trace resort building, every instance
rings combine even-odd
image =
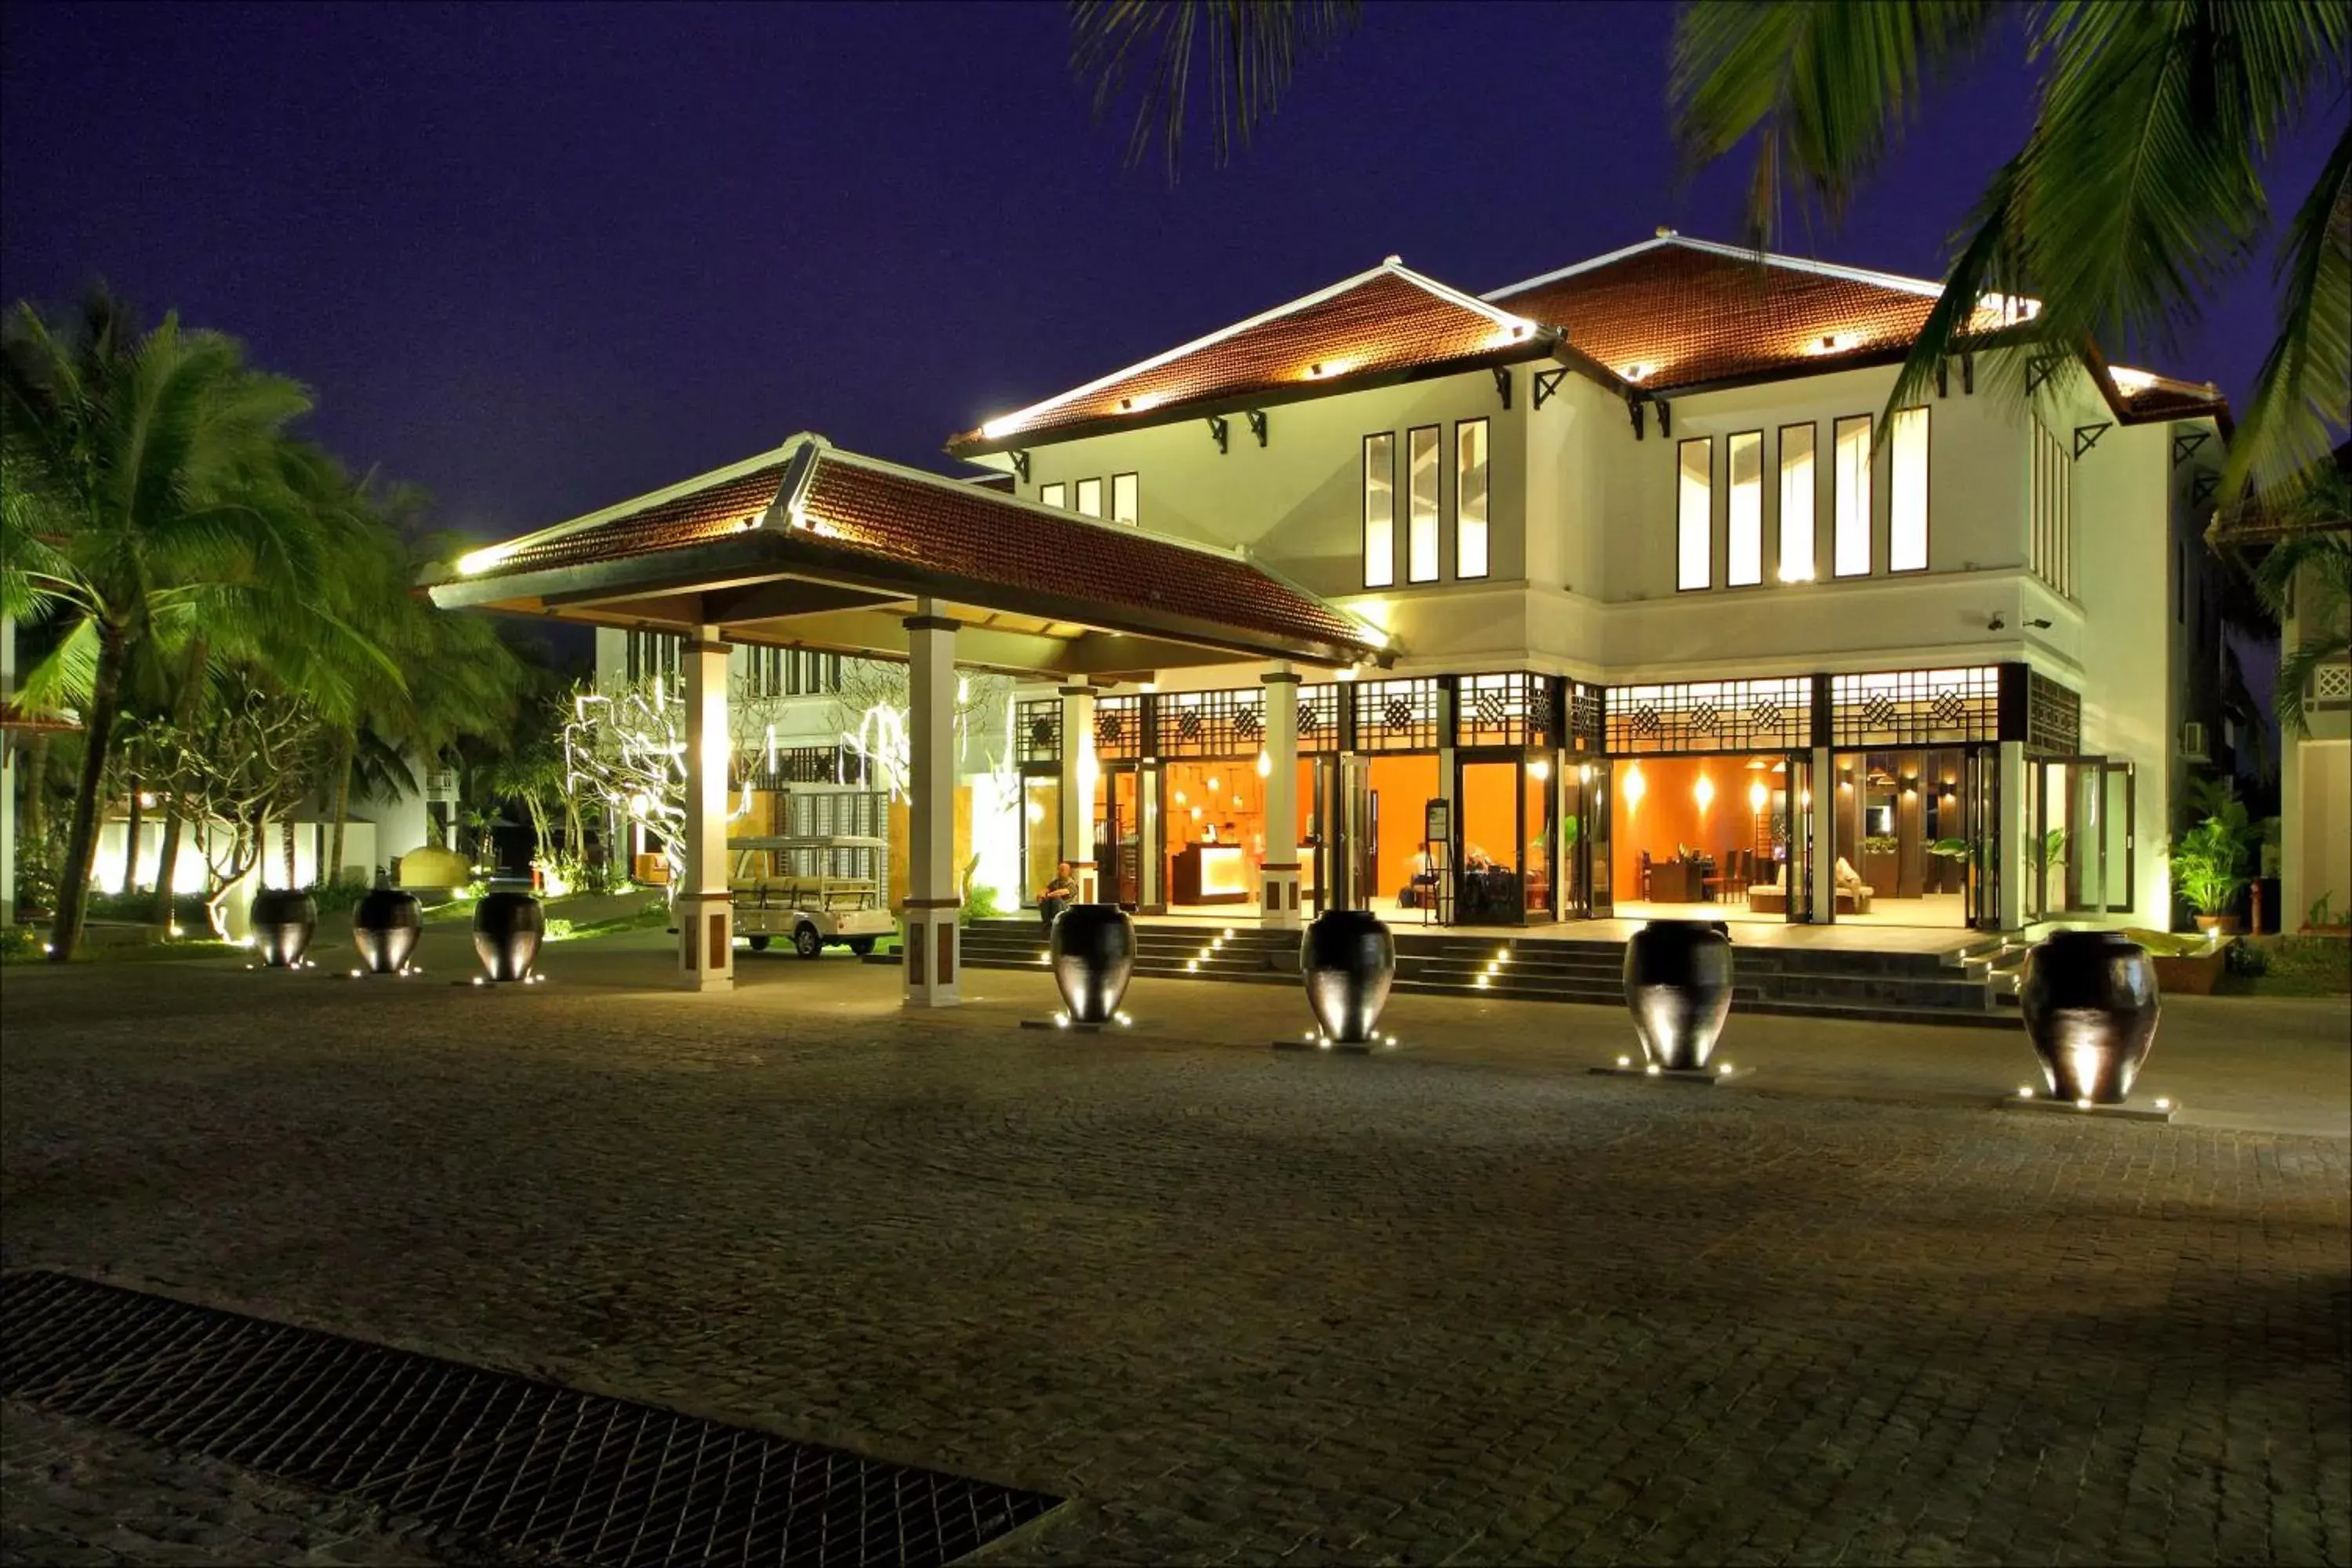
[[[925,979],[919,954],[974,881],[1025,903],[1068,860],[1083,898],[1285,927],[1339,902],[1433,923],[1517,926],[1628,914],[2009,930],[2052,919],[2170,923],[2163,846],[2182,770],[2209,732],[2219,648],[2200,540],[2227,413],[2216,392],[2099,360],[2022,363],[1996,335],[2035,306],[1991,297],[1933,385],[1885,416],[1900,361],[1939,290],[1933,283],[1660,236],[1478,296],[1388,261],[950,439],[948,450],[987,474],[958,480],[839,451],[817,437],[466,558],[434,597],[595,623],[607,682],[675,669],[692,729],[685,900],[723,902],[726,822],[774,820],[793,790],[877,788],[869,708],[898,714],[893,892],[910,921],[909,998],[937,1000],[952,932]],[[756,734],[724,742],[728,692],[765,689],[784,700]],[[868,658],[906,667],[902,705],[844,700]],[[684,963],[718,979],[724,949],[688,921]]]

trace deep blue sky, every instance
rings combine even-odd
[[[310,431],[352,463],[426,485],[444,524],[493,535],[541,525],[763,449],[800,427],[897,459],[936,464],[944,436],[1398,254],[1423,271],[1479,291],[1645,237],[1659,224],[1734,238],[1745,164],[1724,164],[1684,186],[1664,133],[1667,5],[1372,5],[1363,30],[1303,72],[1281,116],[1233,167],[1213,168],[1200,121],[1183,182],[1171,192],[1158,161],[1124,168],[1124,117],[1097,129],[1067,71],[1065,15],[1057,5],[727,7],[73,5],[15,3],[0,27],[0,296],[64,303],[100,274],[139,305],[241,335],[259,363],[310,384],[320,403]],[[1817,255],[1854,264],[1932,276],[1969,196],[2028,125],[2031,88],[2006,47],[1945,86],[1903,151]],[[2271,333],[2267,260],[2219,300],[2197,335],[2154,363],[2242,395]],[[2324,123],[2285,153],[2273,200],[2288,209],[2317,173]]]

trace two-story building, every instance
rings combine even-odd
[[[1024,813],[1031,875],[1056,856],[1098,865],[1106,894],[1147,910],[1255,909],[1270,797],[1296,794],[1306,892],[1476,924],[1651,913],[2002,928],[2055,917],[2170,921],[2163,846],[2188,724],[2211,724],[2184,696],[2218,658],[2197,535],[2227,412],[2215,391],[2099,362],[2016,363],[2017,349],[1954,356],[1930,393],[1880,426],[1900,361],[1939,289],[1930,283],[1661,235],[1477,297],[1412,271],[1396,259],[953,437],[949,450],[1008,476],[1018,496],[1119,526],[1222,544],[1391,634],[1393,668],[1302,675],[1295,791],[1267,787],[1260,669],[1177,669],[1089,692],[1090,733],[1057,726],[1054,745],[1090,747],[1088,831],[1075,843],[1057,801]],[[1042,724],[1024,764],[1041,796],[1068,786]],[[1990,334],[2033,305],[1990,298],[1974,324]],[[1024,690],[1024,712],[1060,715],[1066,698]]]

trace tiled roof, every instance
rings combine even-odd
[[[1392,259],[1379,268],[1099,380],[950,438],[954,451],[1068,431],[1073,427],[1275,393],[1294,394],[1322,382],[1336,384],[1446,366],[1524,347],[1531,357],[1546,336],[1513,314],[1412,272]]]
[[[1563,329],[1571,346],[1646,390],[1661,390],[1780,372],[1821,369],[1841,361],[1906,349],[1935,304],[1938,285],[1773,257],[1759,268],[1751,252],[1671,237],[1664,237],[1488,295],[1492,301]],[[2000,324],[1997,313],[1984,310],[1975,324],[1986,330]]]
[[[2111,370],[2126,424],[2198,416],[2227,416],[2227,400],[2214,386],[2124,370]]]
[[[1229,628],[1317,646],[1349,658],[1379,652],[1379,635],[1314,596],[1264,572],[1239,556],[1014,499],[993,489],[839,451],[819,437],[802,437],[774,455],[583,520],[470,553],[457,567],[462,581],[481,584],[532,572],[604,564],[757,532],[806,548],[842,552],[902,573],[908,569],[942,580],[938,594],[992,608],[1054,605],[1050,618],[1093,624],[1160,627],[1176,619],[1201,630]]]

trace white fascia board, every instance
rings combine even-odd
[[[575,534],[672,500],[700,491],[785,459],[809,437],[804,433],[790,438],[776,448],[550,527],[499,542],[489,548],[508,552]]]
[[[1285,317],[1343,294],[1398,268],[1386,263],[1112,373],[1027,407],[987,420],[980,426],[983,439],[995,439],[1019,433],[1015,427],[1038,416],[1140,374],[1184,357],[1256,327]]]
[[[1442,300],[1487,318],[1505,328],[1523,328],[1557,333],[1557,330],[1518,316],[1486,301],[1456,289],[1435,279],[1412,270],[1400,263],[1388,266],[1385,269]]]
[[[1662,247],[1677,246],[1706,253],[1829,277],[1864,282],[1926,298],[1940,298],[1944,286],[1929,280],[1817,261],[1770,252],[1759,253],[1748,247],[1668,235],[1638,243],[1491,291],[1484,298],[1494,300],[1598,268]]]
[[[1601,268],[1671,243],[1670,239],[1661,237],[1639,242],[1489,292],[1483,298],[1491,301],[1581,273]]]

